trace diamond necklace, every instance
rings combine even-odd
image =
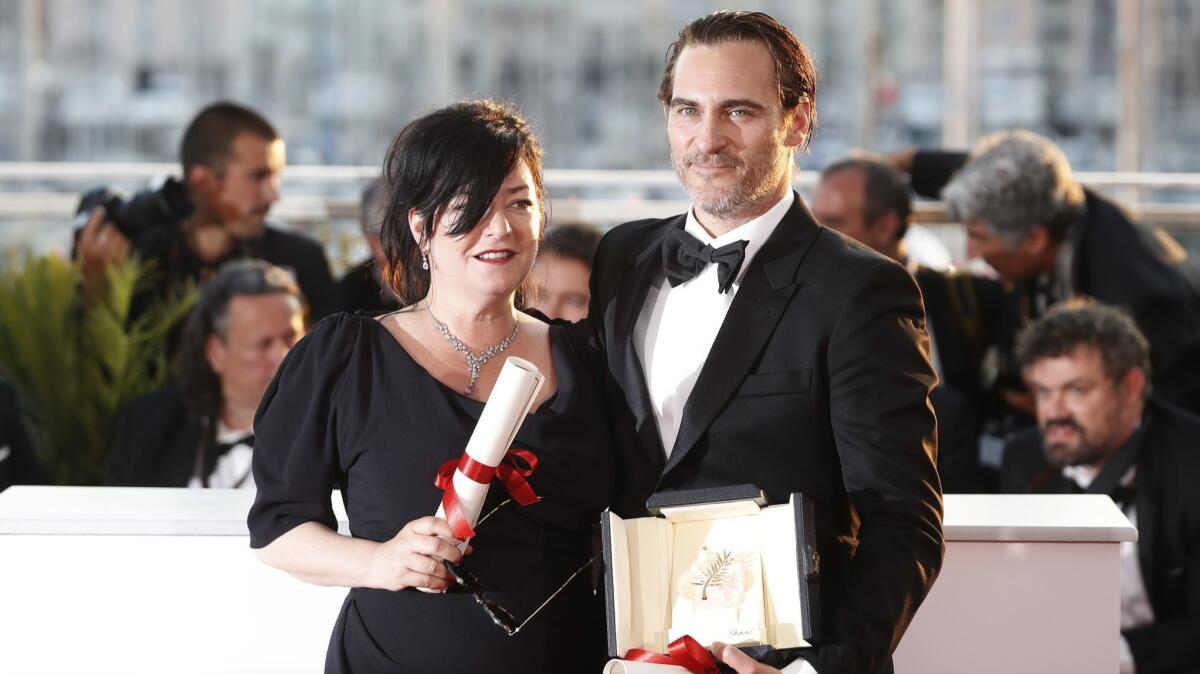
[[[449,341],[454,349],[464,354],[467,363],[470,380],[463,392],[466,396],[471,394],[479,377],[482,366],[508,348],[518,335],[520,327],[520,321],[515,321],[512,333],[502,341],[476,354],[471,351],[469,347],[452,333],[446,323],[439,320],[432,312],[427,303],[426,311],[442,336]]]

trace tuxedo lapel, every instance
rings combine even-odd
[[[792,206],[752,261],[716,337],[692,391],[685,404],[679,434],[663,472],[663,476],[680,463],[704,433],[743,381],[773,332],[791,298],[802,284],[797,278],[798,268],[819,232],[819,227],[798,195]]]
[[[670,228],[683,228],[687,215],[681,215],[666,222],[646,237],[636,249],[632,251],[623,263],[624,279],[615,312],[612,338],[608,341],[613,368],[623,385],[625,397],[635,417],[636,431],[642,447],[656,469],[662,469],[664,454],[642,366],[636,350],[635,327],[650,288],[662,271],[662,240]]]

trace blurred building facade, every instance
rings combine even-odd
[[[0,160],[173,161],[184,123],[205,103],[225,97],[257,107],[275,122],[289,143],[290,161],[315,164],[378,164],[394,131],[416,115],[469,94],[516,101],[536,125],[547,149],[547,165],[564,168],[662,168],[668,166],[661,111],[655,97],[667,45],[683,22],[723,5],[709,0],[648,0],[621,2],[506,0],[3,0],[0,4]],[[1200,137],[1200,67],[1200,5],[1189,0],[780,0],[752,3],[790,26],[812,48],[818,63],[820,130],[805,164],[814,168],[856,146],[888,151],[909,144],[939,145],[952,117],[966,126],[966,141],[990,130],[1020,126],[1046,134],[1061,143],[1078,169],[1130,168],[1118,161],[1121,143],[1133,138],[1136,169],[1200,171],[1200,159],[1192,151]],[[946,73],[966,65],[964,85],[953,90]],[[946,56],[955,36],[967,47]]]

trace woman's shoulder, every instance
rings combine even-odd
[[[340,312],[324,317],[311,327],[303,338],[299,341],[294,349],[303,347],[307,351],[318,350],[323,352],[331,348],[336,349],[344,347],[352,348],[360,342],[373,339],[386,330],[379,321],[390,314],[378,314],[361,311],[355,312]]]
[[[280,367],[280,372],[295,372],[301,370],[316,370],[344,369],[356,352],[360,350],[358,346],[364,335],[371,328],[367,323],[376,321],[372,317],[359,313],[341,312],[324,317],[310,328],[306,333],[291,349]]]
[[[368,316],[343,312],[330,315],[317,322],[290,350],[283,360],[261,400],[258,414],[261,418],[266,409],[274,404],[282,402],[284,408],[292,409],[305,406],[314,399],[329,397],[345,387],[347,379],[353,379],[353,373],[362,370],[352,365],[367,353],[362,347],[362,340],[368,329],[367,322],[375,320]]]
[[[363,325],[368,322],[375,322],[376,318],[366,312],[360,311],[351,312],[341,311],[326,316],[313,325],[308,331],[307,336],[321,336],[318,338],[329,339],[336,335],[344,336],[347,331],[355,333],[361,330]]]

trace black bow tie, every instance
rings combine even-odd
[[[253,434],[248,434],[230,442],[216,443],[214,455],[218,457],[222,456],[238,445],[245,445],[253,448],[255,439]]]
[[[714,249],[711,245],[705,245],[682,229],[670,228],[663,242],[663,262],[669,284],[673,287],[692,279],[711,263],[718,264],[718,293],[727,293],[744,260],[748,241],[740,240]]]

